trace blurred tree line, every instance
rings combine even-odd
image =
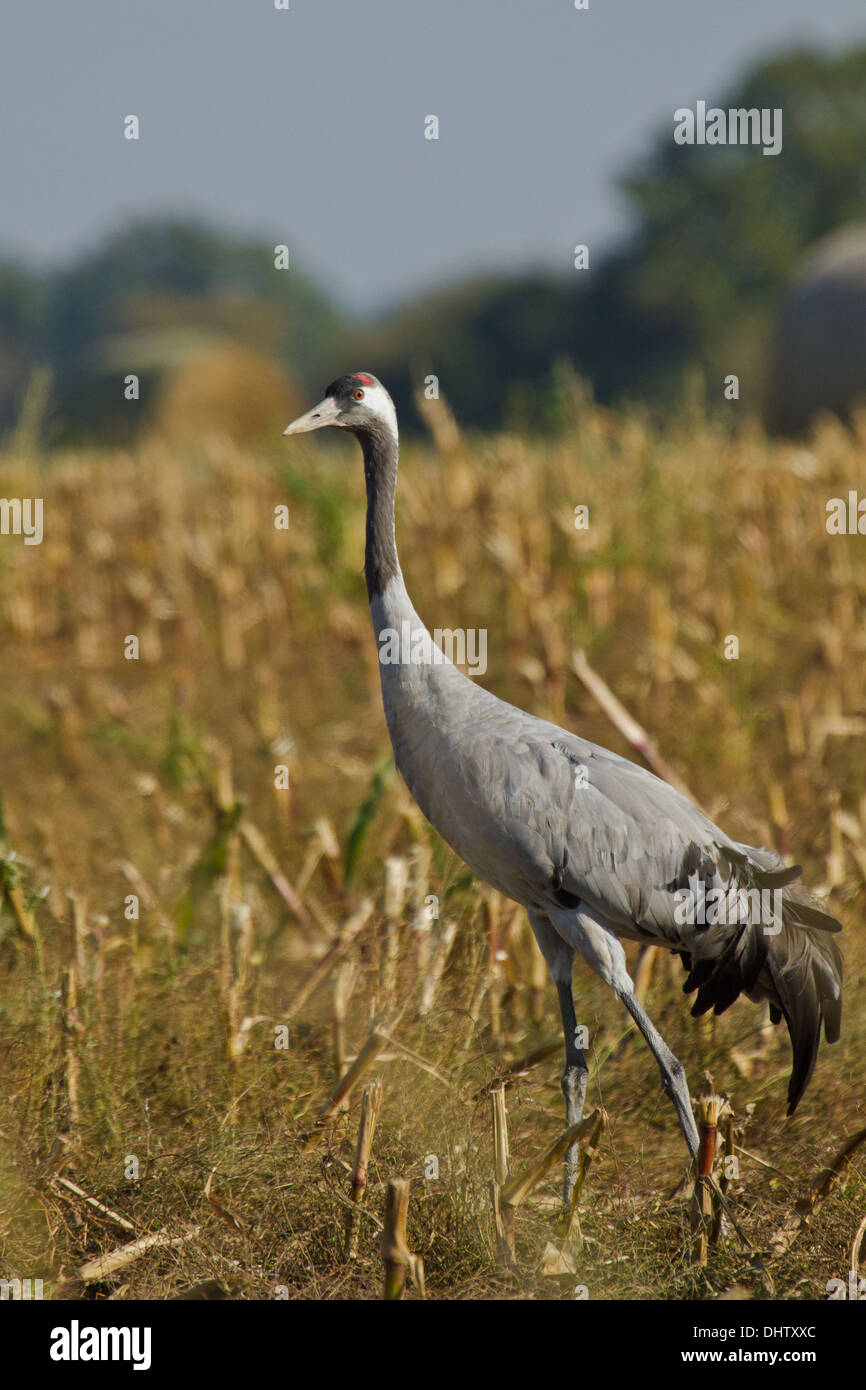
[[[344,328],[338,311],[301,273],[275,271],[273,249],[225,237],[195,223],[159,221],[135,224],[112,236],[103,247],[70,267],[39,274],[8,263],[0,267],[0,428],[15,422],[35,367],[47,367],[53,376],[48,431],[61,438],[123,438],[152,416],[157,404],[174,416],[178,390],[196,412],[202,392],[196,382],[211,361],[217,378],[211,400],[217,415],[224,404],[225,369],[235,357],[242,388],[237,394],[241,403],[260,377],[279,394],[290,395],[296,364],[319,361]],[[130,409],[122,386],[128,373],[138,376],[142,410]]]
[[[225,428],[243,438],[285,418],[285,411],[344,368],[366,367],[384,378],[410,420],[412,382],[432,371],[462,423],[487,427],[504,423],[557,424],[553,368],[569,360],[605,403],[635,397],[660,407],[676,405],[685,369],[700,369],[720,401],[723,376],[738,373],[743,402],[758,408],[769,335],[780,292],[806,247],[832,228],[866,216],[866,47],[838,55],[796,51],[763,63],[715,104],[721,107],[783,109],[783,152],[766,157],[759,146],[683,146],[673,143],[673,123],[658,132],[649,155],[621,184],[636,217],[630,241],[606,256],[591,247],[590,270],[481,277],[434,292],[371,325],[353,323],[300,271],[275,272],[273,249],[228,238],[199,225],[169,221],[132,225],[73,266],[46,274],[0,262],[0,431],[18,422],[43,368],[51,372],[46,431],[49,439],[124,438],[144,421],[175,429]],[[141,378],[141,409],[130,410],[121,385],[129,372]]]

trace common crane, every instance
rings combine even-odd
[[[787,1114],[793,1113],[813,1072],[822,1026],[828,1043],[839,1038],[843,963],[833,935],[841,926],[795,881],[801,870],[784,867],[777,853],[735,842],[670,785],[630,761],[497,698],[461,673],[435,645],[408,596],[396,549],[394,511],[399,431],[393,401],[376,377],[358,372],[335,379],[321,402],[286,428],[287,436],[335,425],[354,433],[362,449],[367,493],[365,575],[373,626],[379,645],[383,705],[397,767],[426,818],[480,878],[523,906],[558,991],[567,1062],[562,1080],[568,1126],[581,1120],[588,1077],[587,1061],[578,1039],[571,975],[576,952],[613,989],[639,1028],[656,1060],[692,1158],[697,1154],[698,1136],[683,1066],[670,1050],[636,996],[620,937],[662,946],[680,955],[688,973],[683,990],[697,993],[691,1014],[723,1013],[742,992],[754,1001],[768,1000],[772,1021],[786,1020],[793,1051]],[[566,1155],[566,1195],[575,1182],[577,1149]],[[755,911],[756,893],[772,894],[773,913]]]

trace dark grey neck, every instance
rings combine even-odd
[[[398,442],[388,429],[383,426],[357,432],[363,453],[367,499],[365,563],[365,576],[369,600],[383,592],[387,585],[399,572],[395,537],[394,504],[397,473]]]

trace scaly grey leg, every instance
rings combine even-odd
[[[566,1102],[566,1122],[568,1127],[580,1123],[583,1115],[589,1070],[585,1056],[577,1041],[577,1025],[573,999],[571,979],[556,981],[565,1038],[566,1066],[561,1083]],[[566,1152],[563,1199],[566,1204],[570,1204],[578,1172],[579,1144],[573,1143]]]
[[[673,1054],[648,1016],[634,993],[630,991],[619,991],[620,997],[643,1035],[658,1064],[661,1074],[663,1088],[673,1103],[680,1126],[693,1159],[698,1153],[699,1138],[691,1104],[684,1066]]]
[[[566,1121],[568,1127],[580,1122],[583,1113],[589,1070],[585,1056],[577,1041],[577,1027],[572,988],[572,975],[575,952],[566,940],[555,929],[546,916],[529,912],[529,918],[535,937],[548,965],[558,993],[565,1043],[566,1065],[561,1084],[566,1103]],[[566,1204],[570,1203],[578,1171],[579,1145],[573,1144],[566,1153],[563,1195]]]

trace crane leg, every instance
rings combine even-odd
[[[577,1040],[577,1024],[569,968],[569,979],[556,979],[565,1040],[566,1065],[561,1084],[566,1103],[566,1127],[580,1123],[583,1114],[589,1070],[585,1055]],[[573,1143],[566,1152],[563,1194],[564,1204],[570,1204],[578,1173],[579,1144]]]
[[[577,911],[561,911],[549,914],[556,933],[568,941],[587,963],[610,987],[624,1004],[640,1030],[659,1066],[663,1088],[672,1101],[690,1153],[694,1157],[697,1153],[699,1140],[690,1100],[684,1067],[670,1050],[638,999],[627,966],[623,947],[614,930],[584,904]]]
[[[698,1154],[699,1137],[692,1109],[684,1066],[672,1053],[632,990],[618,990],[619,996],[640,1030],[655,1058],[660,1070],[663,1088],[671,1100],[692,1158]]]
[[[584,1106],[589,1070],[585,1056],[578,1042],[577,1026],[572,987],[574,950],[544,915],[529,912],[529,919],[534,934],[549,968],[558,993],[565,1043],[566,1065],[561,1084],[566,1104],[566,1123],[568,1128],[581,1121]],[[579,1146],[575,1143],[566,1151],[563,1191],[563,1202],[570,1204],[578,1172]]]

